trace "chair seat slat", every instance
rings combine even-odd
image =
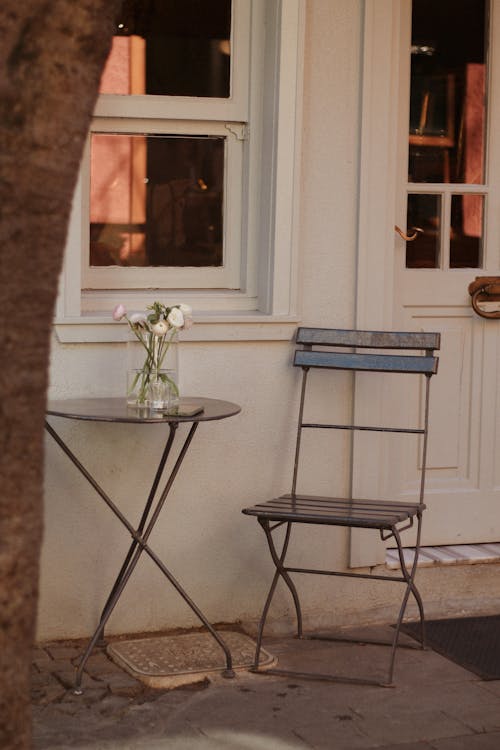
[[[312,512],[329,513],[347,513],[359,515],[364,514],[371,517],[380,516],[392,516],[400,514],[404,516],[411,515],[418,511],[419,505],[391,508],[387,505],[371,506],[359,506],[355,502],[349,503],[316,504],[312,501],[297,500],[295,501],[285,501],[278,499],[258,504],[252,507],[259,509],[273,509],[280,510],[284,509],[293,511],[301,509],[306,509]]]
[[[412,503],[388,500],[361,498],[351,498],[302,494],[297,494],[293,496],[287,493],[273,499],[276,500],[297,500],[313,501],[317,503],[331,503],[335,504],[346,505],[355,503],[359,507],[365,507],[370,508],[384,506],[388,506],[392,508],[409,508],[418,507],[418,503]]]
[[[385,519],[365,517],[360,518],[347,515],[335,517],[331,515],[327,515],[300,513],[288,514],[285,512],[271,512],[253,513],[248,510],[243,511],[248,515],[254,515],[258,517],[273,521],[288,521],[296,523],[343,526],[361,528],[384,529],[388,529],[404,521],[408,520],[408,516]]]
[[[374,500],[350,500],[342,498],[332,498],[312,496],[297,496],[285,495],[245,509],[243,513],[273,520],[286,520],[305,523],[319,523],[341,525],[352,525],[360,527],[383,528],[388,528],[404,521],[418,514],[425,506],[414,503],[403,503]]]
[[[365,511],[357,511],[354,508],[334,509],[327,510],[318,508],[313,508],[306,506],[293,506],[289,507],[283,506],[273,506],[272,504],[254,507],[255,513],[252,515],[260,515],[270,517],[282,518],[286,516],[292,518],[310,518],[314,520],[319,517],[323,517],[330,522],[334,520],[345,519],[360,521],[364,523],[384,524],[406,520],[416,513],[398,512],[383,512],[369,514]]]

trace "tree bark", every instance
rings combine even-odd
[[[31,649],[35,634],[40,545],[42,534],[43,429],[48,371],[50,333],[72,199],[85,138],[96,99],[101,72],[109,50],[114,19],[121,0],[2,0],[0,7],[0,315],[2,358],[0,375],[0,747],[4,750],[26,749],[31,746],[29,688]]]

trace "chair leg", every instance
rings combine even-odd
[[[289,544],[291,532],[291,523],[288,523],[282,548],[280,555],[278,556],[271,532],[269,521],[264,519],[258,518],[259,522],[265,532],[271,555],[276,568],[268,595],[265,602],[259,624],[253,669],[258,671],[262,642],[263,632],[268,613],[276,588],[279,579],[281,576],[290,591],[293,599],[296,613],[297,625],[297,635],[300,639],[303,633],[302,626],[302,616],[299,598],[296,588],[287,572],[283,566]]]
[[[384,642],[380,641],[369,641],[331,636],[309,636],[311,639],[368,643],[389,646],[391,650],[388,673],[386,680],[376,680],[329,674],[321,674],[293,671],[274,668],[262,670],[263,673],[326,680],[339,683],[374,685],[392,688],[395,660],[402,623],[410,595],[413,595],[419,610],[422,640],[423,645],[425,634],[425,624],[423,602],[414,582],[416,571],[419,545],[418,541],[413,565],[409,569],[404,559],[400,533],[396,528],[392,526],[390,535],[394,538],[398,551],[403,576],[395,579],[406,584],[406,586],[396,623],[392,640]],[[291,522],[288,523],[281,551],[278,555],[271,531],[283,524],[277,524],[271,529],[269,519],[257,518],[265,533],[269,548],[276,569],[264,606],[259,624],[254,664],[251,670],[259,671],[260,654],[265,623],[280,576],[291,592],[296,611],[297,621],[297,634],[299,638],[304,638],[302,626],[302,614],[297,590],[284,564],[289,544],[291,531]],[[330,575],[349,575],[331,572]],[[313,574],[313,570],[299,569]],[[420,536],[420,522],[419,518],[419,540]]]
[[[268,520],[266,521],[264,527],[271,555],[274,563],[277,569],[277,573],[282,577],[292,596],[295,608],[297,624],[297,637],[302,639],[303,631],[303,623],[300,602],[297,590],[290,576],[284,567],[284,563],[290,539],[292,524],[288,523],[282,550],[279,557],[272,536]]]
[[[391,652],[390,663],[388,675],[388,684],[392,684],[396,653],[400,632],[410,593],[413,594],[419,610],[422,644],[422,648],[424,647],[425,635],[425,624],[423,604],[421,597],[414,583],[414,579],[417,567],[418,553],[418,544],[415,550],[415,556],[410,572],[404,559],[403,550],[400,535],[397,529],[393,527],[392,532],[397,545],[398,553],[403,577],[405,578],[407,584],[396,623]]]
[[[418,560],[420,545],[420,535],[421,519],[419,519],[419,526],[414,558],[410,572],[405,562],[401,543],[399,538],[396,540],[402,573],[407,582],[410,587],[419,611],[420,629],[420,642],[423,649],[426,645],[426,640],[425,619],[423,603],[422,599],[418,590],[414,583]]]
[[[258,671],[260,659],[260,653],[262,645],[262,641],[263,631],[268,612],[279,577],[279,572],[276,571],[262,612],[259,624],[254,661],[252,671]]]

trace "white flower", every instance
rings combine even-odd
[[[159,336],[163,336],[168,332],[169,328],[168,323],[164,320],[160,320],[155,323],[151,323],[151,330],[155,335]]]
[[[178,307],[171,308],[171,310],[167,318],[168,323],[172,326],[176,328],[182,328],[184,324],[184,316],[182,312]]]
[[[123,304],[119,304],[114,308],[113,313],[113,319],[117,321],[119,321],[124,317],[126,316],[126,309]]]
[[[143,328],[147,328],[147,317],[145,313],[135,313],[130,316],[129,321],[132,326]]]
[[[182,303],[177,306],[184,316],[185,317],[192,317],[192,309],[190,305],[183,303]]]

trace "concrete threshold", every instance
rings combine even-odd
[[[418,567],[429,567],[437,565],[448,565],[488,563],[495,563],[500,561],[500,543],[480,543],[476,544],[433,546],[421,547],[417,563]],[[386,566],[391,569],[401,568],[397,549],[391,549],[386,550]],[[403,551],[406,565],[413,564],[415,552],[414,548],[405,548]]]

